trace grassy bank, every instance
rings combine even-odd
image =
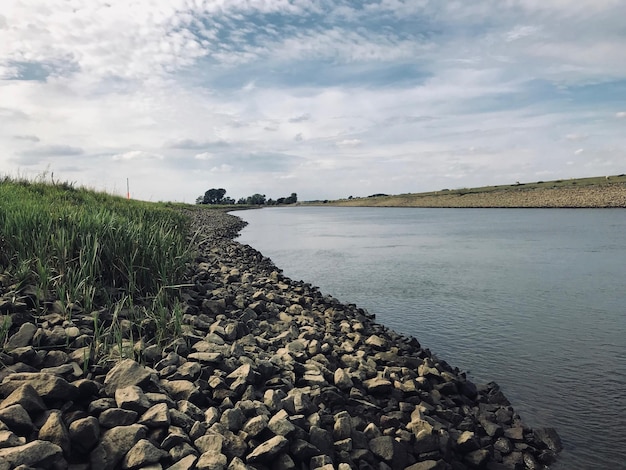
[[[346,206],[416,207],[626,207],[626,175],[609,176],[536,182],[468,188],[448,189],[428,192],[343,199],[325,202],[326,204]]]
[[[58,313],[69,319],[74,315],[93,314],[96,347],[94,353],[104,356],[118,345],[122,356],[121,331],[129,325],[140,335],[149,327],[155,332],[153,341],[162,340],[172,328],[176,329],[177,301],[172,292],[183,277],[188,257],[188,221],[183,215],[166,204],[139,202],[75,187],[66,183],[58,184],[16,180],[5,178],[0,181],[0,302],[12,304],[6,310],[14,310],[23,305],[43,314]],[[2,317],[5,333],[9,327],[6,323],[9,315]],[[0,346],[5,342],[0,328]]]

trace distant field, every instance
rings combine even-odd
[[[381,195],[321,202],[317,201],[313,204],[326,204],[338,206],[422,207],[626,207],[626,175],[622,174],[608,177],[596,177],[547,181],[540,181],[529,183],[517,183],[509,185],[488,186],[472,188],[448,189],[422,193],[413,193],[394,195]]]

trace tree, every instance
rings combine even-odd
[[[224,195],[226,194],[226,190],[222,188],[217,189],[213,188],[206,191],[204,195],[201,204],[219,204],[223,202]]]
[[[291,195],[287,198],[285,200],[285,204],[295,204],[297,201],[297,194],[295,193],[291,193]]]
[[[251,205],[264,205],[266,201],[266,196],[261,194],[257,193],[247,198],[247,203]]]

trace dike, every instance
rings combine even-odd
[[[85,364],[85,339],[94,334],[88,315],[74,315],[68,320],[53,312],[37,313],[29,303],[0,297],[0,313],[11,321],[9,338],[0,359],[0,470],[16,469],[142,469],[201,470],[390,469],[541,469],[554,462],[562,444],[553,428],[529,429],[521,420],[496,384],[474,385],[461,371],[440,360],[414,338],[404,337],[374,322],[372,315],[354,305],[342,303],[307,283],[292,281],[256,250],[233,240],[245,224],[238,218],[219,211],[191,211],[198,253],[188,272],[189,287],[181,294],[185,304],[182,319],[183,334],[162,349],[144,340],[134,345],[139,361],[128,358],[106,365]]]

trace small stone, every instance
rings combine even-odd
[[[174,464],[166,468],[165,470],[191,470],[195,468],[195,464],[198,458],[194,455],[188,455],[178,460]]]
[[[27,383],[15,389],[8,397],[4,399],[0,405],[0,409],[2,409],[12,405],[19,404],[30,414],[37,414],[47,409],[41,398],[30,384]]]
[[[130,410],[125,410],[121,408],[111,408],[104,411],[100,414],[98,419],[101,426],[107,428],[113,428],[119,426],[127,426],[135,423],[138,415],[137,412]]]
[[[347,372],[343,368],[338,368],[334,374],[334,383],[339,389],[344,390],[350,390],[354,385],[353,381]]]
[[[393,385],[389,380],[379,377],[374,378],[363,381],[363,384],[368,392],[374,395],[382,395],[390,393],[393,387]]]
[[[71,447],[69,434],[65,424],[62,418],[61,412],[53,409],[39,431],[38,437],[42,440],[49,441],[59,446],[67,456],[69,454]]]
[[[167,452],[156,447],[149,441],[145,439],[141,439],[132,447],[124,457],[122,461],[122,469],[130,469],[142,467],[159,462],[162,459],[168,456]]]
[[[158,403],[149,408],[140,418],[137,423],[140,424],[145,425],[150,428],[163,427],[169,426],[171,421],[169,408],[166,403]]]
[[[16,434],[26,436],[35,428],[26,410],[19,404],[15,404],[0,410],[0,420],[8,426],[10,430],[16,433]]]
[[[62,457],[62,449],[58,446],[50,442],[41,440],[36,440],[26,444],[14,447],[0,449],[0,463],[5,462],[9,464],[8,468],[15,469],[22,465],[32,467],[41,467],[48,468],[57,462],[60,466],[64,461]],[[67,468],[66,462],[65,467],[61,466],[60,468]]]
[[[224,438],[221,434],[214,433],[210,433],[200,437],[194,441],[194,445],[203,453],[221,453],[223,444]]]
[[[241,429],[246,418],[240,408],[232,408],[224,411],[220,419],[220,423],[227,427],[231,431],[235,432]]]
[[[115,391],[115,399],[118,407],[123,409],[130,410],[140,413],[144,413],[151,406],[150,402],[140,387],[133,385],[130,386],[117,388]]]
[[[259,445],[246,457],[246,461],[250,463],[260,462],[261,463],[270,461],[277,455],[288,445],[289,441],[283,436],[276,436]]]
[[[36,392],[44,401],[48,400],[53,401],[58,400],[66,402],[72,400],[78,395],[78,391],[76,387],[70,384],[64,379],[54,375],[42,373],[20,372],[22,373],[14,373],[7,376],[0,385],[0,395],[8,395],[21,386],[27,384],[32,386]]]
[[[265,429],[267,428],[269,420],[267,416],[263,415],[259,415],[261,416],[256,416],[252,418],[245,423],[243,427],[243,431],[247,433],[247,435],[251,437],[255,437]]]
[[[105,432],[98,446],[91,452],[90,456],[91,466],[92,470],[114,470],[122,460],[124,456],[133,446],[139,440],[145,438],[146,432],[146,427],[137,424],[128,426],[119,426]]]
[[[100,437],[100,427],[97,417],[89,416],[84,418],[73,421],[69,427],[69,436],[73,449],[78,449],[81,453],[86,453],[92,450],[98,442]]]
[[[107,374],[104,381],[105,387],[105,392],[112,397],[117,389],[133,385],[140,386],[148,382],[151,378],[151,374],[149,370],[132,359],[124,359],[113,367]]]
[[[222,470],[226,468],[228,462],[226,456],[222,454],[216,454],[211,452],[207,452],[202,454],[196,463],[196,470]]]
[[[11,351],[17,348],[24,347],[30,345],[34,335],[37,330],[37,326],[32,323],[23,323],[15,334],[11,336],[5,345],[5,351]]]

